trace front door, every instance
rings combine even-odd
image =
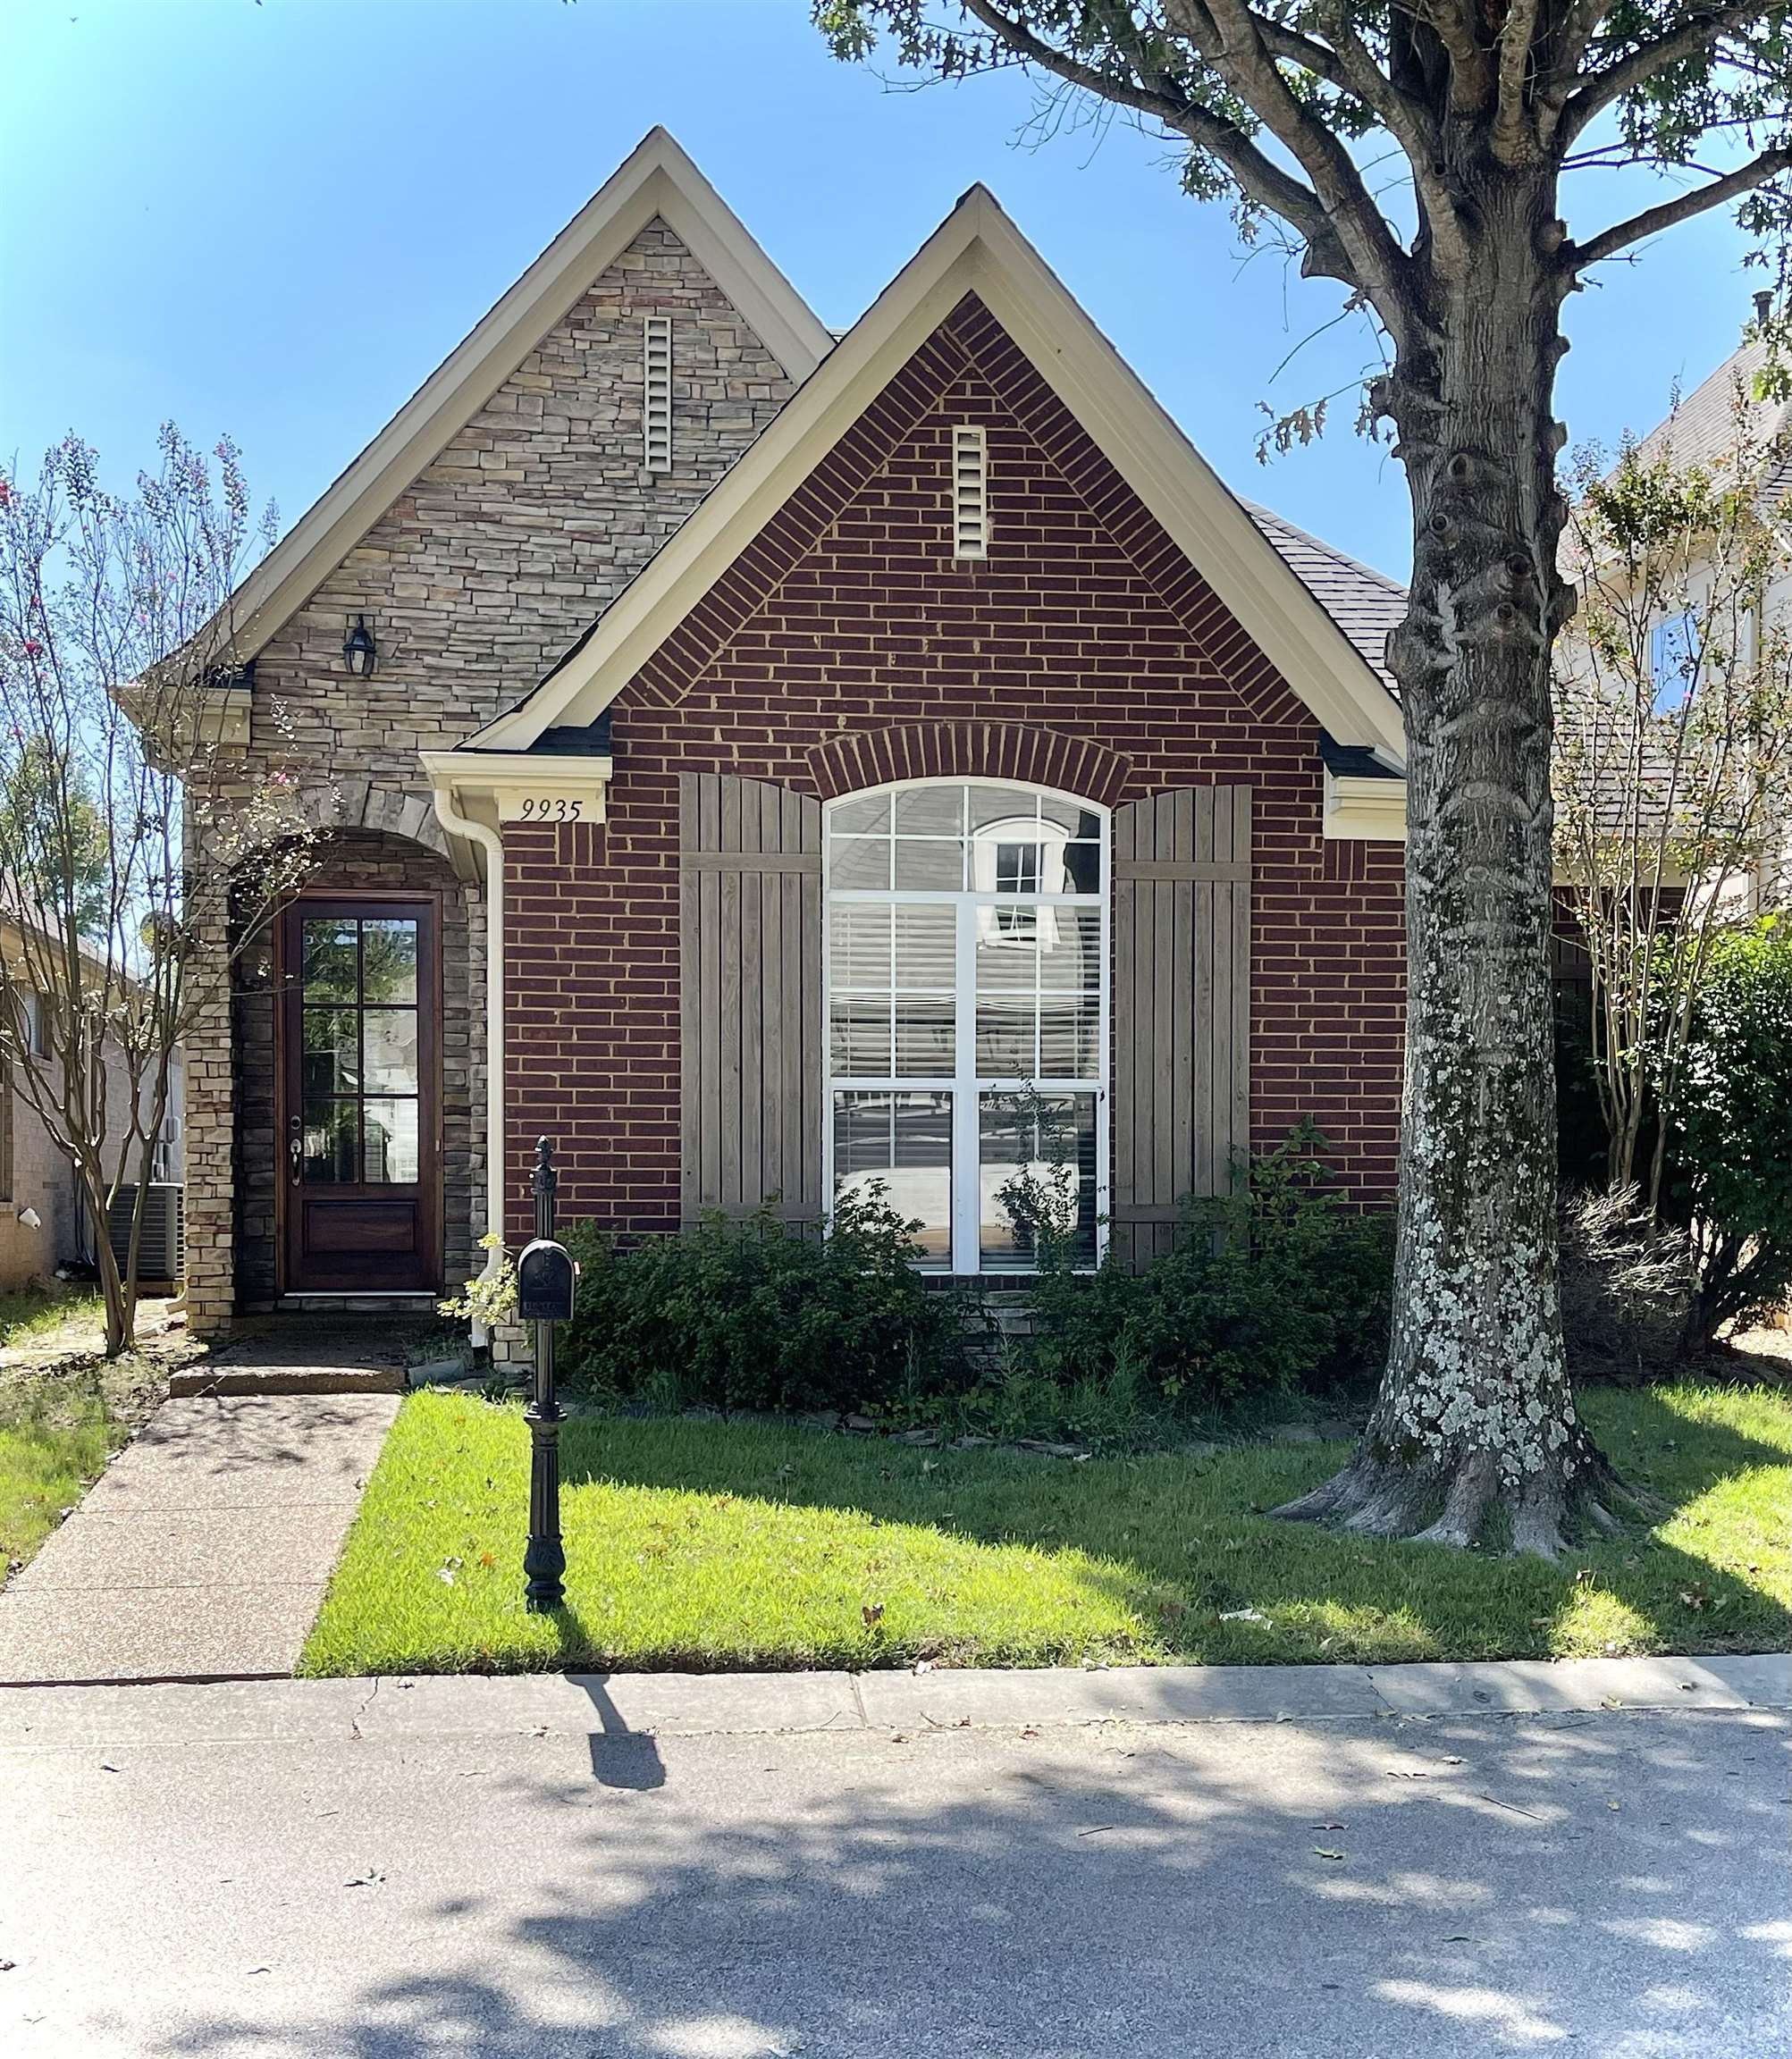
[[[433,901],[307,895],[282,912],[280,940],[282,1102],[283,1284],[287,1293],[391,1293],[439,1290],[441,1284],[436,1019],[437,915]]]

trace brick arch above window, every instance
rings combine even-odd
[[[1126,785],[1132,767],[1130,757],[1090,740],[1029,724],[921,723],[872,732],[849,732],[810,750],[808,769],[823,799],[899,780],[952,777],[1008,781],[1057,789],[1104,805],[1113,805]]]

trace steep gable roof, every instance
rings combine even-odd
[[[677,234],[794,381],[805,380],[833,345],[831,336],[671,136],[657,126],[389,423],[252,573],[232,599],[236,656],[246,660],[260,651],[655,217]]]
[[[696,510],[535,691],[461,746],[466,752],[527,751],[548,728],[592,721],[642,668],[856,422],[877,394],[968,293],[980,299],[1297,695],[1341,744],[1368,748],[1389,764],[1404,761],[1401,712],[1383,680],[1316,594],[1199,454],[986,190],[975,186]]]

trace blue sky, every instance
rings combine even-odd
[[[0,38],[0,450],[26,466],[71,426],[98,446],[114,478],[147,459],[163,417],[208,441],[227,430],[289,526],[657,121],[670,128],[827,324],[848,324],[971,183],[984,181],[1234,488],[1399,576],[1408,565],[1409,512],[1399,467],[1353,435],[1348,399],[1322,442],[1259,467],[1253,454],[1265,399],[1283,410],[1348,382],[1365,362],[1367,339],[1354,322],[1317,336],[1272,383],[1278,362],[1339,311],[1336,287],[1303,282],[1274,253],[1241,259],[1224,210],[1181,197],[1164,147],[1120,124],[1016,145],[1033,102],[1017,78],[904,92],[829,60],[798,0],[9,0]],[[1733,348],[1755,281],[1726,215],[1683,227],[1573,299],[1560,396],[1575,441],[1646,427]],[[1583,233],[1655,196],[1589,191],[1570,227]]]

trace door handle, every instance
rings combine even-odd
[[[303,1151],[302,1119],[299,1114],[290,1116],[289,1125],[290,1134],[288,1146],[291,1184],[300,1184]]]

